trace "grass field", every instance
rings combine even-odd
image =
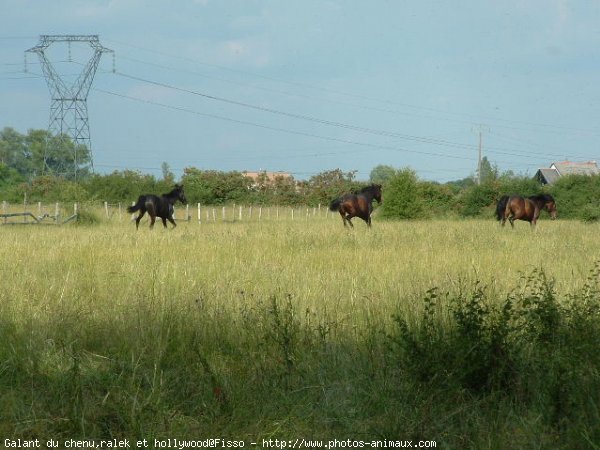
[[[595,268],[600,254],[599,226],[567,221],[542,220],[533,234],[526,223],[502,229],[492,220],[384,222],[375,219],[372,230],[356,219],[354,230],[345,230],[337,217],[302,218],[209,222],[182,222],[175,230],[149,229],[143,222],[138,232],[128,219],[87,226],[0,226],[0,280],[0,437],[25,439],[108,438],[152,439],[221,437],[256,442],[266,438],[431,440],[440,448],[599,448],[600,368],[600,322]],[[483,372],[458,377],[453,367],[476,366],[482,361]],[[493,358],[481,350],[492,344]],[[504,361],[501,371],[493,362]]]

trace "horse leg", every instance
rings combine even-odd
[[[168,228],[167,227],[166,219],[165,218],[161,218],[164,228]]]
[[[172,217],[171,217],[166,218],[168,219],[170,223],[172,223],[174,229],[177,226],[176,223]],[[166,223],[165,226],[166,228]]]
[[[534,213],[534,215],[530,223],[532,231],[535,231],[537,223],[537,220],[539,216],[539,212],[536,211],[536,213]]]
[[[514,228],[514,220],[515,220],[513,216],[510,216],[508,219],[511,225],[511,228],[515,229]]]
[[[352,229],[353,227],[353,223],[352,225],[351,219],[353,216],[348,215],[346,218],[346,220],[350,226]]]
[[[156,210],[153,203],[147,201],[146,205],[146,209],[149,215],[151,220],[150,224],[150,228],[151,230],[154,226],[156,218]]]
[[[141,210],[138,216],[135,220],[136,224],[136,230],[138,229],[140,220],[141,220],[145,213],[145,211],[143,210]]]
[[[342,218],[344,227],[348,226],[346,224],[346,216],[344,212],[340,209],[339,212]]]

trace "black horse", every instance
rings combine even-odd
[[[374,200],[381,204],[382,186],[378,184],[373,184],[362,189],[358,193],[346,194],[332,201],[329,207],[330,211],[338,211],[342,217],[344,226],[348,223],[353,228],[351,220],[354,216],[363,219],[371,228],[371,214],[373,209],[372,202]]]
[[[557,214],[556,203],[553,197],[548,194],[539,194],[525,198],[520,196],[511,196],[505,195],[500,198],[496,208],[496,215],[502,226],[504,226],[507,218],[514,229],[514,220],[522,220],[530,222],[532,228],[534,228],[541,212],[544,208],[550,215],[551,219],[555,219]]]
[[[138,229],[140,221],[147,211],[151,219],[150,228],[153,228],[157,216],[160,217],[165,228],[167,228],[167,219],[176,228],[176,224],[173,218],[174,208],[174,203],[178,200],[183,204],[188,203],[184,193],[183,186],[176,184],[173,190],[169,193],[158,196],[152,194],[140,195],[135,205],[128,207],[127,210],[130,213],[140,211],[139,216],[135,219],[136,223],[136,229]]]

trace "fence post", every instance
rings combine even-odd
[[[294,219],[294,209],[295,208],[291,207],[291,217],[293,221]]]
[[[259,210],[258,220],[261,221],[262,213],[262,205],[261,207],[260,205]]]
[[[189,204],[186,204],[186,218],[185,220],[189,222],[191,218],[191,216],[189,214]]]
[[[216,212],[214,207],[212,210],[213,223],[214,222],[216,222]]]
[[[242,220],[243,216],[243,207],[241,206],[239,206],[239,212],[238,216],[240,221]]]
[[[59,203],[57,202],[56,202],[55,207],[55,222],[58,226],[60,223],[59,217],[60,213]]]
[[[226,217],[226,208],[224,205],[222,208],[222,220],[225,221]]]
[[[199,202],[197,205],[197,209],[198,223],[201,223],[201,205]]]
[[[107,201],[104,202],[105,214],[107,219],[110,218],[109,212],[108,203]]]
[[[122,219],[122,206],[120,201],[118,204],[119,220],[120,222]]]

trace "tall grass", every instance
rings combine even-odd
[[[599,444],[599,294],[595,262],[600,249],[596,226],[562,221],[542,221],[534,234],[525,223],[506,230],[489,221],[375,222],[371,231],[359,222],[351,232],[334,219],[282,220],[217,223],[181,223],[175,230],[149,229],[122,222],[60,227],[0,227],[0,280],[0,436],[19,438],[124,437],[138,439],[222,436],[250,441],[265,438],[435,439],[443,448],[593,448]]]

